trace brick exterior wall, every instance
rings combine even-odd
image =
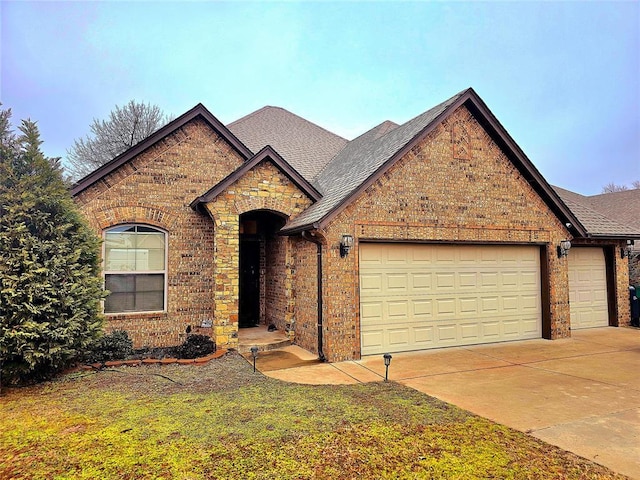
[[[107,228],[126,223],[138,223],[159,227],[167,232],[168,249],[167,310],[162,313],[107,315],[106,330],[123,329],[128,331],[136,347],[177,345],[184,340],[187,326],[198,326],[205,320],[212,320],[215,314],[212,293],[216,288],[214,270],[211,260],[214,255],[214,224],[206,215],[194,212],[189,205],[191,201],[219,182],[242,163],[242,158],[202,120],[196,118],[76,196],[76,201],[91,224],[100,236]]]
[[[295,342],[303,348],[314,353],[318,354],[317,323],[318,319],[317,270],[317,249],[316,244],[295,236],[292,240],[292,247],[294,254],[294,260],[295,272],[293,293],[295,297]]]
[[[348,205],[315,237],[323,241],[323,317],[324,353],[329,362],[360,358],[358,246],[362,240],[384,241],[533,244],[541,249],[543,300],[546,305],[544,335],[553,338],[570,336],[570,321],[567,259],[557,259],[556,247],[562,239],[571,238],[566,229],[470,113],[462,106]],[[196,118],[82,192],[75,199],[98,234],[110,227],[133,222],[162,228],[168,235],[167,312],[107,315],[107,330],[124,329],[130,333],[136,347],[176,345],[184,341],[186,326],[196,327],[206,320],[212,322],[211,334],[219,346],[237,347],[238,319],[240,224],[241,214],[263,210],[285,218],[295,217],[313,203],[272,161],[261,162],[206,204],[203,213],[193,211],[188,204],[241,166],[243,159],[203,121]],[[261,266],[261,320],[283,330],[287,324],[294,326],[296,344],[317,353],[317,245],[300,237],[266,236],[262,242],[264,257]],[[617,324],[628,324],[628,262],[618,254],[623,242],[600,242],[604,247],[617,250],[610,258],[614,278]],[[356,245],[345,259],[339,257],[339,244],[342,234],[352,234]]]
[[[295,300],[293,292],[293,278],[292,253],[289,237],[271,236],[266,240],[265,265],[265,280],[264,284],[265,300],[265,316],[264,321],[267,325],[274,324],[279,330],[284,332],[288,323],[290,324],[294,318]]]
[[[546,250],[546,268],[548,272],[550,331],[551,339],[570,336],[570,319],[568,295],[568,269],[566,259],[558,259],[555,248],[561,240],[571,237],[565,228],[469,112],[462,106],[393,166],[335,218],[325,230],[328,248],[324,253],[324,318],[326,346],[325,353],[330,361],[360,358],[359,312],[358,242],[362,240],[474,242],[479,243],[499,242],[538,245]],[[356,244],[346,259],[339,256],[339,244],[342,234],[353,234]]]

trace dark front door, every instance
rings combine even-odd
[[[260,316],[260,241],[256,238],[243,238],[240,243],[240,268],[239,303],[239,327],[251,327],[259,324]]]

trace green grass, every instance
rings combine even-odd
[[[310,386],[287,384],[253,373],[250,365],[237,355],[229,355],[205,366],[149,366],[69,375],[37,387],[6,390],[0,400],[0,479],[360,479],[465,479],[486,478],[593,479],[620,478],[605,468],[395,383],[379,383],[348,386]]]

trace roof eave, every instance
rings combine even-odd
[[[597,233],[588,234],[585,238],[587,239],[602,240],[617,240],[615,241],[624,240],[640,240],[640,233],[632,234],[615,234]]]
[[[292,236],[305,231],[319,230],[320,226],[318,222],[311,222],[313,223],[308,223],[301,226],[296,227],[292,229],[286,229],[286,227],[277,232],[281,235],[286,236]]]

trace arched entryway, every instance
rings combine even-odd
[[[239,279],[238,320],[240,328],[244,328],[273,323],[280,315],[280,311],[287,308],[282,302],[283,294],[281,280],[285,274],[287,250],[286,245],[287,239],[276,234],[286,224],[286,218],[280,214],[266,210],[254,210],[241,215],[239,229]]]

